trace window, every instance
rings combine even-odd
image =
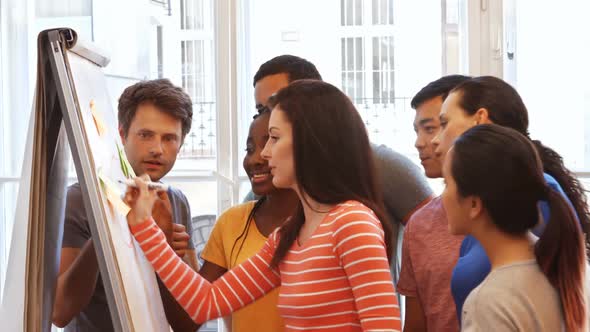
[[[314,63],[326,81],[338,86],[352,99],[365,122],[371,139],[374,143],[385,144],[417,161],[412,124],[414,113],[409,104],[414,94],[426,84],[442,75],[460,72],[464,45],[458,41],[463,29],[461,11],[465,5],[458,0],[448,0],[421,2],[406,0],[372,0],[284,1],[279,5],[270,0],[250,1],[244,9],[245,17],[244,37],[240,43],[244,48],[244,84],[241,103],[240,143],[245,141],[245,137],[254,107],[251,79],[260,65],[271,58],[281,54],[293,54],[307,59]],[[277,13],[289,13],[289,15],[277,15]]]
[[[366,75],[365,71],[363,46],[364,42],[362,37],[347,37],[341,38],[342,52],[342,82],[341,84],[344,92],[356,101],[362,101],[365,96],[365,90]]]
[[[393,103],[395,98],[394,83],[394,40],[393,36],[387,36],[383,37],[372,37],[372,80],[373,86],[372,99],[374,104],[386,104]]]
[[[342,80],[341,85],[344,92],[357,104],[363,104],[369,102],[373,104],[393,104],[395,99],[394,82],[394,40],[393,36],[385,36],[383,37],[371,37],[367,39],[363,37],[345,37],[341,38]],[[368,50],[365,43],[367,40],[371,43]],[[367,51],[371,52],[367,55]]]
[[[180,158],[216,158],[216,114],[214,68],[213,61],[214,57],[212,9],[210,1],[196,0],[181,0],[181,8],[180,25],[183,33],[181,43],[182,86],[192,98],[194,104],[193,127],[186,140],[181,152]]]
[[[219,108],[216,102],[216,74],[214,33],[215,29],[215,20],[213,16],[215,2],[210,0],[180,0],[180,55],[181,71],[181,84],[193,102],[193,121],[190,133],[186,137],[174,169],[166,179],[170,183],[183,191],[189,200],[193,216],[192,220],[194,229],[191,236],[200,259],[200,253],[204,247],[218,214],[219,200],[219,187],[225,185],[217,176],[218,164],[218,146],[217,123]],[[218,331],[221,327],[220,320],[215,320],[205,323],[199,331]],[[228,159],[221,156],[222,160]]]
[[[217,195],[219,179],[212,174],[217,169],[216,121],[215,70],[213,34],[214,28],[212,1],[183,1],[183,17],[179,2],[159,1],[166,4],[167,11],[153,10],[158,1],[150,1],[143,4],[108,0],[97,2],[79,1],[70,5],[56,5],[55,1],[40,1],[0,0],[0,122],[0,243],[0,294],[4,284],[14,218],[14,211],[18,189],[24,144],[16,143],[25,141],[31,107],[36,70],[35,64],[36,44],[28,39],[35,38],[38,31],[55,26],[68,26],[74,28],[81,39],[94,41],[99,47],[109,53],[112,61],[105,70],[110,94],[114,106],[124,88],[140,80],[162,77],[170,78],[175,84],[183,86],[195,101],[193,129],[174,168],[165,181],[182,190],[189,200],[194,215],[217,215],[218,200]],[[126,21],[126,29],[122,29],[112,22]],[[206,326],[210,329],[217,330],[217,324],[213,322]],[[76,181],[72,166],[69,171],[72,176],[71,181]],[[199,227],[199,233],[206,235],[208,230]],[[32,7],[34,16],[29,18]],[[129,16],[130,11],[139,14]],[[10,109],[19,111],[6,112]]]
[[[590,169],[590,86],[587,82],[590,72],[590,36],[585,31],[590,31],[590,24],[584,15],[590,10],[590,3],[583,1],[570,1],[566,7],[558,1],[535,2],[507,1],[505,13],[504,51],[505,77],[518,89],[529,112],[530,131],[532,139],[538,139],[562,155],[566,164],[570,169],[587,173]]]
[[[348,0],[341,0],[341,24],[343,37],[340,38],[341,48],[341,67],[342,77],[341,86],[344,92],[357,104],[371,103],[376,104],[393,104],[395,99],[394,86],[394,49],[393,0],[376,0],[370,1]]]
[[[447,27],[443,23],[443,7],[447,3],[431,1],[427,4],[401,0],[373,0],[369,1],[341,0],[339,8],[340,14],[340,27],[338,33],[340,45],[340,87],[353,100],[365,122],[372,142],[385,144],[400,152],[415,157],[416,153],[413,144],[414,135],[411,125],[413,113],[408,102],[418,89],[444,72],[457,69],[448,67],[442,57],[443,49],[448,43],[443,31]],[[451,52],[447,57],[451,63],[458,63],[458,58]]]
[[[216,123],[216,111],[215,98],[213,89],[214,85],[210,63],[213,58],[211,40],[187,40],[181,41],[182,63],[182,87],[189,93],[194,104],[193,126],[183,146],[180,156],[182,158],[197,158],[210,157],[214,158],[216,155],[216,141],[215,137]]]
[[[209,14],[206,8],[208,1],[198,0],[182,0],[180,4],[180,24],[182,30],[203,30],[206,25],[206,18]]]

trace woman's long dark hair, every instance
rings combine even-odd
[[[350,200],[356,200],[373,210],[380,221],[385,234],[385,242],[388,259],[391,259],[391,225],[385,215],[381,195],[376,186],[376,170],[374,165],[372,151],[363,121],[349,98],[337,88],[325,82],[314,80],[298,80],[278,92],[270,101],[274,112],[284,112],[292,127],[294,164],[296,181],[300,191],[321,204],[336,204]],[[304,222],[303,206],[300,202],[294,214],[279,230],[280,239],[271,264],[275,268],[284,257],[294,242]]]
[[[249,231],[251,227],[251,224],[254,220],[254,216],[260,208],[266,199],[266,196],[262,196],[260,199],[255,202],[253,207],[248,216],[244,227],[241,232],[239,236],[235,239],[231,249],[229,258],[230,262],[229,268],[235,266],[237,262],[239,254],[243,247],[248,236]],[[232,260],[233,254],[235,249],[239,241],[241,240],[240,246],[238,248],[235,256],[235,260]]]
[[[451,157],[451,174],[456,183],[459,195],[463,197],[475,196],[480,198],[485,209],[497,227],[506,234],[523,235],[538,223],[538,201],[543,200],[548,202],[551,210],[550,219],[545,230],[535,245],[535,255],[538,263],[549,281],[558,291],[564,315],[566,331],[579,331],[586,325],[586,306],[584,286],[586,255],[583,232],[573,211],[563,197],[547,185],[543,175],[543,166],[536,149],[530,140],[513,129],[496,125],[479,125],[470,129],[456,140]]]
[[[528,131],[529,122],[527,109],[517,91],[507,83],[498,78],[489,76],[473,78],[458,85],[452,92],[459,92],[461,96],[459,104],[461,108],[471,115],[475,114],[479,109],[484,108],[488,111],[489,117],[493,123],[513,129],[530,139]],[[545,146],[539,140],[532,140],[538,151],[545,172],[554,177],[566,194],[574,208],[583,230],[586,235],[586,241],[589,241],[588,234],[590,234],[590,213],[584,188],[576,177],[566,168],[560,155],[550,148]]]

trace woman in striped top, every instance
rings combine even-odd
[[[363,122],[349,99],[334,86],[321,81],[301,80],[292,83],[271,99],[273,109],[269,123],[269,139],[262,155],[269,163],[275,187],[293,189],[298,195],[300,202],[295,214],[280,228],[271,235],[261,251],[211,284],[187,267],[168,246],[163,235],[151,217],[151,207],[158,196],[149,190],[142,179],[135,179],[139,189],[128,191],[128,202],[133,207],[127,219],[132,232],[155,269],[177,300],[196,322],[202,322],[228,314],[256,300],[276,287],[281,286],[278,305],[287,331],[401,331],[398,305],[389,269],[390,237],[390,226],[383,213],[381,199],[375,185],[375,174],[369,142]]]

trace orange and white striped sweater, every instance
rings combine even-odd
[[[228,272],[211,284],[185,264],[168,245],[164,235],[152,219],[130,228],[145,254],[171,293],[198,324],[230,313],[249,304],[276,287],[281,286],[278,305],[287,331],[401,331],[400,313],[386,255],[383,230],[373,211],[358,202],[350,201],[338,205],[325,217],[312,236],[302,246],[295,242],[277,269],[271,269],[269,265],[278,242],[277,231],[273,233],[259,253]]]

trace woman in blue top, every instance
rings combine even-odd
[[[503,80],[489,76],[483,76],[470,79],[453,89],[443,103],[440,115],[441,132],[433,139],[433,144],[437,145],[436,150],[437,156],[442,159],[456,138],[475,125],[481,124],[492,123],[511,128],[528,137],[528,112],[521,98],[515,89]],[[564,196],[575,211],[584,232],[588,234],[590,222],[590,214],[582,185],[564,165],[561,156],[551,149],[545,146],[539,141],[532,141],[537,149],[543,164],[545,178],[549,186]],[[467,235],[462,244],[458,261],[453,271],[451,282],[451,290],[457,308],[457,312],[460,321],[464,301],[472,290],[482,282],[491,270],[490,262],[483,248],[476,239]],[[546,202],[540,202],[541,220],[533,231],[537,236],[541,234],[544,228],[544,224],[549,220],[549,210]],[[495,165],[490,165],[491,171]]]

